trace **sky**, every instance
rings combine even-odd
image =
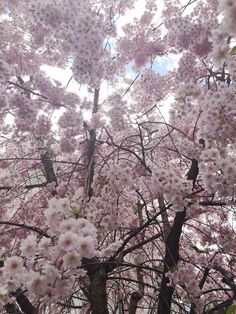
[[[140,18],[143,13],[145,9],[146,0],[137,0],[134,8],[127,11],[127,14],[123,16],[120,16],[116,24],[118,37],[123,35],[122,27],[129,22],[136,18]],[[165,75],[170,70],[177,65],[180,56],[168,55],[170,56],[158,57],[156,58],[152,68],[156,71],[161,75]],[[47,75],[59,81],[64,85],[66,85],[72,74],[71,70],[63,70],[51,67],[44,67],[43,69],[45,70]],[[163,4],[163,0],[155,0],[158,4],[158,12],[154,20],[160,19],[162,10],[164,6]],[[128,64],[126,68],[127,68],[127,76],[134,78],[138,74],[132,71],[132,64]],[[75,88],[78,89],[78,85],[73,79],[68,88],[68,91],[74,91]],[[182,0],[183,4],[187,4],[188,0]]]
[[[125,16],[121,16],[117,21],[117,31],[118,35],[122,36],[123,34],[122,27],[129,22],[136,18],[140,18],[143,13],[145,9],[146,0],[138,0],[135,5],[134,9],[129,10]],[[170,56],[157,57],[153,63],[152,67],[155,71],[161,75],[164,75],[168,73],[168,71],[176,67],[178,63],[179,56],[173,55],[168,55]],[[51,78],[59,81],[65,87],[72,75],[72,71],[68,68],[67,70],[54,67],[45,66],[41,68],[46,72],[46,75],[51,77]],[[69,84],[67,88],[67,92],[73,92],[78,93],[81,98],[88,96],[85,88],[81,87],[73,78]],[[113,89],[106,82],[102,86],[100,93],[100,99],[105,99]],[[138,73],[133,71],[132,66],[132,62],[126,66],[127,73],[127,77],[134,79]],[[158,13],[154,20],[158,20],[160,18],[163,7],[163,0],[156,0],[158,4]],[[163,114],[167,117],[169,108],[168,101],[167,105],[162,107]],[[187,0],[182,0],[185,5]]]

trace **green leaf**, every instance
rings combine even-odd
[[[231,49],[230,53],[233,55],[235,55],[236,53],[236,46],[235,46]]]
[[[233,305],[229,306],[226,312],[226,314],[234,314],[236,310],[236,304],[231,304]]]

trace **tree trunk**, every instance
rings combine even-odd
[[[103,265],[97,265],[96,267],[92,267],[88,272],[89,277],[90,281],[90,286],[89,291],[90,291],[91,313],[94,314],[109,314],[107,303],[106,283],[107,279],[107,275],[105,269]]]
[[[166,241],[166,249],[164,261],[164,272],[161,284],[159,296],[158,309],[157,314],[170,314],[171,310],[172,296],[174,292],[174,288],[169,285],[169,278],[165,274],[170,271],[173,267],[175,267],[179,259],[179,243],[182,230],[182,226],[183,226],[186,214],[186,208],[185,210],[177,213],[175,217],[174,222],[172,226],[169,234]]]
[[[138,306],[138,302],[142,299],[143,295],[141,292],[137,291],[136,291],[134,292],[133,292],[131,296],[129,310],[129,314],[136,314],[136,311]]]

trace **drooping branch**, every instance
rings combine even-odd
[[[208,277],[210,270],[209,268],[205,268],[202,279],[201,280],[199,284],[199,288],[202,289]],[[195,314],[195,310],[196,306],[193,302],[191,305],[190,312],[189,314]]]
[[[127,255],[127,254],[132,252],[140,248],[145,245],[145,244],[150,243],[155,240],[161,237],[162,235],[162,233],[158,233],[160,234],[157,234],[140,242],[133,246],[129,247],[123,251],[123,256]]]
[[[136,271],[137,274],[138,288],[136,291],[132,292],[130,300],[129,313],[130,314],[136,314],[136,313],[138,306],[138,302],[143,298],[144,294],[145,285],[143,275],[142,269],[141,268],[137,268]]]
[[[110,260],[111,261],[113,261],[123,250],[129,241],[143,230],[149,226],[153,221],[165,211],[172,206],[171,204],[162,209],[156,214],[145,222],[144,224],[137,228],[129,234],[129,236],[125,239],[120,247],[113,255]]]
[[[33,231],[47,238],[51,238],[50,237],[47,233],[40,229],[36,227],[24,224],[16,223],[8,221],[0,221],[0,225],[7,225],[14,226],[29,230]]]
[[[20,84],[10,81],[5,81],[8,83],[11,85],[12,85],[23,90],[27,93],[37,96],[41,97],[45,100],[49,99],[45,96],[33,91],[28,88],[27,89],[24,85],[23,87],[24,82],[23,80],[21,84]]]

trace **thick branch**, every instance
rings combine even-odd
[[[36,314],[37,312],[37,311],[29,300],[21,290],[20,289],[15,293],[12,294],[16,297],[16,300],[21,309],[23,313],[28,314]]]
[[[129,314],[136,314],[136,310],[137,310],[138,303],[142,298],[143,296],[141,292],[137,291],[136,291],[131,294],[129,309]]]
[[[6,311],[6,313],[11,314],[22,314],[22,313],[14,303],[9,303],[4,306],[4,307]]]
[[[94,156],[96,144],[96,130],[94,129],[90,129],[89,132],[88,148],[87,153],[87,173],[85,189],[86,198],[90,199],[91,198],[93,193],[92,186],[94,174]],[[98,108],[99,94],[99,89],[95,89],[94,97],[93,110],[93,114],[97,112]]]
[[[164,261],[164,273],[161,284],[159,296],[158,314],[170,314],[171,310],[172,296],[174,292],[174,288],[169,285],[169,279],[166,275],[172,268],[176,266],[179,259],[179,248],[180,238],[182,231],[182,227],[184,223],[186,214],[186,208],[182,212],[178,212],[175,216],[174,222],[172,226],[169,234],[166,241],[166,249]]]
[[[48,183],[56,183],[56,187],[58,185],[56,176],[54,171],[53,164],[53,163],[50,159],[49,153],[48,152],[44,152],[46,153],[41,154],[41,160],[44,167],[45,174],[47,182]]]
[[[84,259],[84,265],[87,271],[89,278],[90,282],[89,289],[89,300],[91,304],[91,313],[94,314],[109,314],[108,309],[107,300],[106,285],[107,277],[107,273],[105,269],[105,265],[98,262],[97,259],[94,259],[97,264],[86,264],[86,259]]]

